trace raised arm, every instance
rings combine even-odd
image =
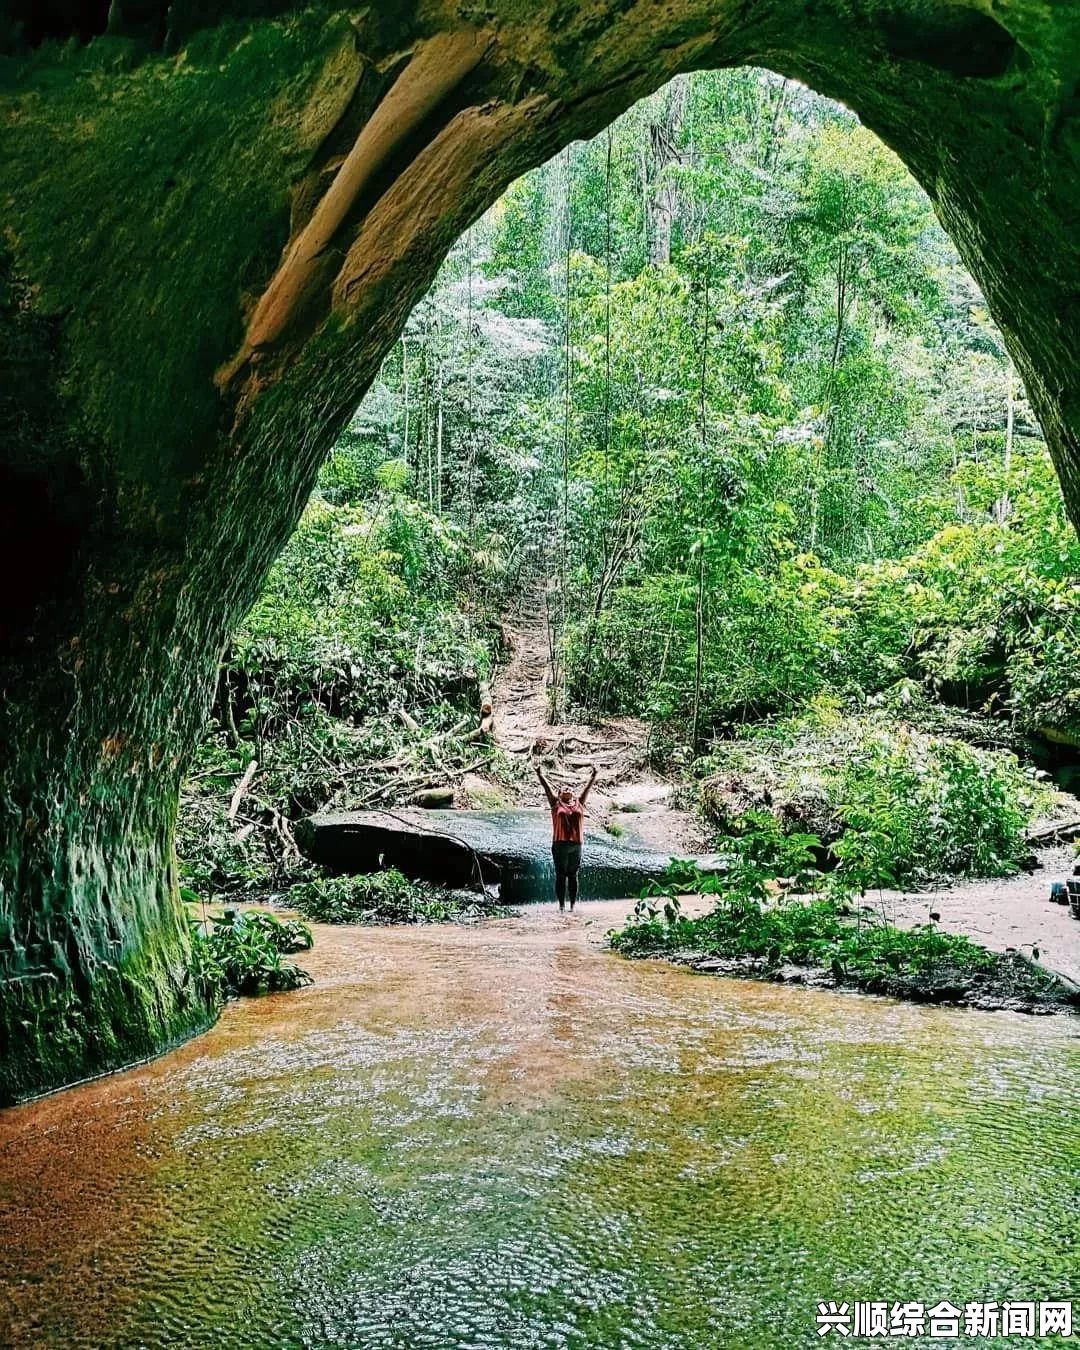
[[[545,777],[538,761],[534,765],[538,779],[544,791],[548,801],[549,807],[553,810],[556,804],[556,796],[548,781]]]
[[[590,776],[585,786],[579,795],[578,799],[582,806],[585,805],[589,792],[597,776],[597,770],[594,764],[590,770]]]

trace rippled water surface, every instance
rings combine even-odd
[[[605,903],[564,921],[545,906],[477,929],[318,930],[313,989],[230,1006],[216,1030],[155,1064],[0,1115],[0,1344],[72,1346],[651,1347],[781,1347],[820,1344],[813,1319],[818,1299],[952,1300],[1080,1297],[1080,1044],[1077,1020],[923,1009],[852,996],[703,978],[653,963],[628,963],[599,950],[599,936],[627,907]]]

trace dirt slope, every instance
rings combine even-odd
[[[551,663],[549,650],[546,591],[539,589],[523,601],[520,610],[506,626],[510,655],[495,679],[492,690],[495,741],[505,752],[524,761],[532,758],[534,747],[552,785],[584,786],[591,765],[597,766],[597,780],[589,799],[589,825],[594,829],[607,827],[630,842],[679,856],[707,851],[708,842],[695,815],[672,804],[673,785],[649,767],[647,755],[648,726],[636,718],[614,718],[592,725],[562,722],[553,725],[549,720]],[[520,804],[541,806],[544,800],[539,784],[530,778],[522,790]]]

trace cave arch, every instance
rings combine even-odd
[[[515,177],[613,118],[680,72],[737,64],[766,66],[847,104],[912,168],[982,288],[1041,419],[1074,521],[1080,521],[1080,0],[990,6],[975,0],[765,0],[746,6],[722,0],[496,0],[484,8],[427,0],[348,11],[332,3],[292,6],[280,0],[114,1],[105,24],[58,0],[48,32],[26,33],[15,4],[0,23],[6,231],[0,239],[0,474],[19,488],[0,619],[0,1103],[127,1062],[202,1027],[213,1013],[185,970],[186,940],[171,856],[179,781],[203,725],[221,647],[293,528],[321,461],[455,239]]]

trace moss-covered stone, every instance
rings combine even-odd
[[[152,929],[147,938],[158,950],[145,948],[116,967],[104,966],[84,988],[60,970],[48,970],[8,977],[0,1007],[0,1106],[9,1105],[55,1087],[126,1066],[155,1055],[207,1028],[217,1017],[218,1003],[194,981],[186,969],[187,944],[162,940]]]
[[[199,735],[220,650],[294,525],[321,461],[456,236],[519,173],[607,122],[681,70],[746,62],[770,66],[847,102],[912,166],[983,288],[1043,422],[1075,520],[1080,518],[1080,132],[1080,0],[998,6],[930,0],[776,0],[744,7],[699,0],[629,6],[621,0],[501,0],[476,8],[429,0],[358,7],[241,0],[114,0],[88,27],[85,6],[52,4],[46,24],[19,0],[0,14],[0,188],[6,259],[0,285],[0,478],[11,545],[0,595],[0,1028],[0,1079],[8,1096],[136,1057],[202,1022],[181,976],[185,940],[168,874],[177,784]],[[315,289],[266,344],[251,340],[250,316],[381,100],[401,80],[412,119],[358,185],[318,258]],[[433,61],[415,58],[424,41],[470,23],[479,59],[430,98]]]

